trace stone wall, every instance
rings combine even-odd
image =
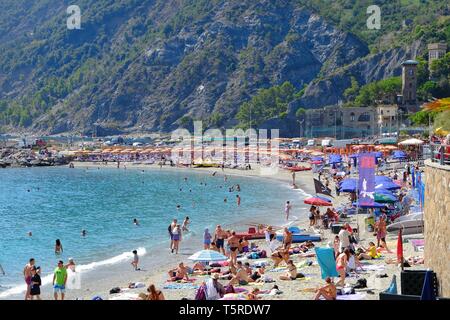
[[[441,166],[427,159],[425,171],[425,201],[424,216],[425,238],[425,247],[424,251],[425,261],[425,266],[432,269],[437,274],[440,286],[440,296],[446,297],[450,297],[450,166]]]

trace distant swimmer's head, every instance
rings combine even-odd
[[[185,220],[189,220],[189,218],[190,217],[186,216]]]
[[[60,239],[56,239],[55,243],[56,243],[57,246],[61,246],[61,242]]]
[[[32,236],[32,232],[30,230],[27,234],[29,234],[27,235],[31,237]]]
[[[30,258],[29,260],[29,264],[32,265],[34,265],[35,261],[35,259],[34,258]]]

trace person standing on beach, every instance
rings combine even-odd
[[[292,173],[292,184],[295,189],[296,185],[295,181],[296,175],[295,171],[294,170]]]
[[[55,254],[61,254],[63,251],[63,249],[60,239],[56,239],[55,244]]]
[[[342,252],[349,247],[350,243],[350,234],[344,224],[343,226],[342,224],[341,229],[338,235],[340,243],[339,244],[340,252]]]
[[[57,268],[54,271],[53,281],[52,281],[54,293],[54,299],[58,301],[58,293],[62,294],[61,295],[61,300],[64,300],[65,294],[65,288],[67,280],[67,271],[64,265],[63,261],[59,260]]]
[[[210,248],[212,235],[209,233],[209,229],[205,227],[203,239],[204,248],[205,250],[209,250]]]
[[[315,222],[315,208],[316,210],[315,206],[311,206],[309,214],[310,227],[314,226]]]
[[[241,199],[239,195],[236,195],[237,202],[237,206],[240,206],[241,202]]]
[[[237,263],[237,257],[239,246],[239,239],[236,235],[235,231],[231,231],[231,235],[228,239],[227,237],[227,242],[230,249],[230,257],[232,265]]]
[[[35,264],[35,260],[34,258],[30,258],[29,261],[24,268],[23,273],[25,282],[27,286],[27,288],[25,296],[25,300],[29,300],[31,296],[30,295],[31,282],[32,274],[32,269],[33,269]]]
[[[387,247],[385,238],[386,236],[386,222],[384,216],[385,215],[381,215],[379,219],[375,225],[375,227],[377,234],[377,247],[384,247],[389,253],[389,249]]]
[[[292,234],[287,227],[284,228],[283,239],[283,245],[284,249],[289,250],[291,245],[292,245]]]
[[[173,237],[173,246],[172,253],[174,249],[175,251],[175,253],[178,254],[179,248],[179,244],[182,238],[182,232],[181,227],[178,223],[172,231]]]
[[[30,300],[34,300],[35,297],[37,300],[41,300],[40,296],[40,292],[41,280],[38,270],[39,271],[34,265],[33,268],[31,270],[32,278],[31,276],[30,293]]]
[[[289,219],[289,217],[290,211],[292,207],[290,203],[290,201],[286,201],[285,210],[286,221],[290,220]]]
[[[337,257],[336,262],[336,269],[338,272],[340,276],[340,280],[335,284],[338,286],[344,286],[345,284],[346,271],[350,254],[350,250],[347,248]]]
[[[221,252],[225,255],[226,255],[224,247],[224,241],[226,234],[226,232],[222,229],[220,225],[217,225],[215,232],[214,242],[215,242],[219,252]]]
[[[137,250],[134,250],[132,251],[133,255],[133,261],[131,263],[132,266],[134,267],[135,271],[139,271],[141,269],[139,268],[138,267],[139,261],[139,257],[137,253]]]
[[[177,223],[177,219],[174,219],[172,223],[169,225],[168,230],[170,236],[171,242],[170,247],[172,254],[174,250],[174,248],[173,233],[173,229],[176,227]]]

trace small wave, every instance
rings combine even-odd
[[[117,264],[118,263],[126,260],[130,260],[133,256],[133,254],[130,250],[129,252],[124,252],[119,255],[102,261],[94,262],[84,265],[76,265],[76,271],[81,273],[85,272],[90,271],[101,266]],[[0,298],[5,298],[10,296],[17,295],[25,293],[27,287],[24,283],[20,285],[10,286],[10,288],[0,293]],[[53,279],[53,274],[45,275],[41,280],[43,286],[51,284]],[[139,256],[144,256],[147,252],[145,248],[141,247],[137,249],[137,251]]]

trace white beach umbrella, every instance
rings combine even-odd
[[[411,138],[412,139],[408,139],[403,141],[398,144],[400,145],[420,145],[424,143],[425,142],[419,139]]]
[[[195,253],[188,258],[190,260],[203,262],[220,261],[226,261],[228,258],[224,255],[216,251],[212,250],[202,250]]]

